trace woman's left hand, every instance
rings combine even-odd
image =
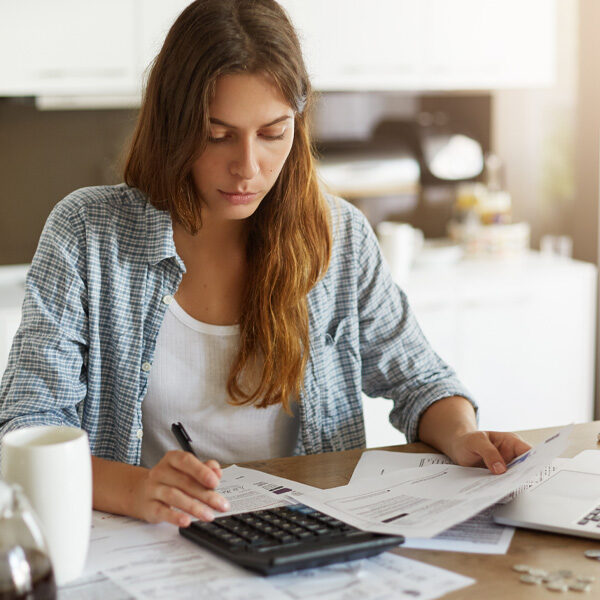
[[[506,472],[506,464],[530,449],[531,445],[526,442],[516,434],[507,432],[483,431],[478,430],[461,435],[454,439],[448,456],[457,464],[463,466],[480,466],[485,465],[493,474],[500,474]]]

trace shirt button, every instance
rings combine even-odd
[[[142,439],[143,435],[143,431],[142,429],[138,429],[136,433],[136,437],[139,439]]]
[[[162,302],[167,305],[168,305],[172,302],[173,298],[173,296],[168,294],[164,296],[163,295]]]
[[[151,364],[148,362],[144,362],[141,367],[144,372],[149,372],[151,369]]]

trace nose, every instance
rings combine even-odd
[[[244,179],[251,179],[257,175],[259,171],[259,166],[258,162],[257,149],[255,148],[252,140],[241,139],[236,150],[236,154],[230,164],[230,171],[232,174]]]

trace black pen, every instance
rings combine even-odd
[[[182,449],[186,451],[191,453],[192,455],[197,456],[190,444],[191,439],[181,422],[177,422],[172,424],[171,429],[178,442]]]

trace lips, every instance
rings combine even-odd
[[[221,195],[230,203],[236,205],[250,204],[258,196],[258,192],[241,191],[237,191],[227,192],[222,190],[218,190]]]

